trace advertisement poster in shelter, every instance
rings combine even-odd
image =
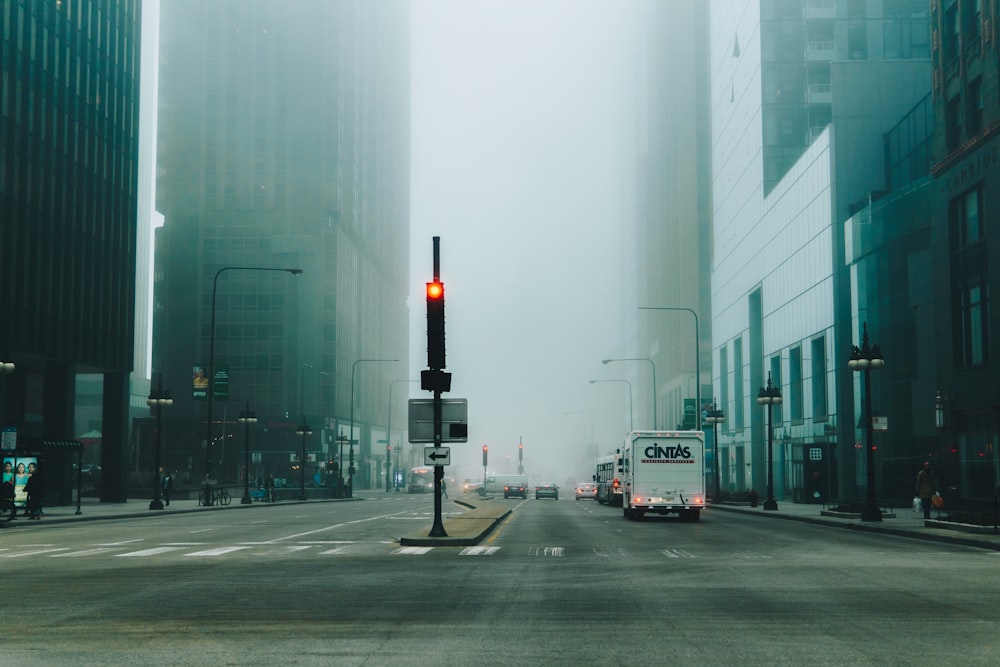
[[[25,489],[28,480],[37,467],[38,461],[37,456],[3,456],[2,484],[13,484],[15,506],[21,508],[26,506],[27,495]]]

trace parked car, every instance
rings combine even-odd
[[[558,487],[554,484],[550,483],[546,483],[535,487],[535,499],[538,500],[542,498],[551,498],[558,501]]]
[[[576,500],[580,500],[582,498],[587,499],[587,498],[597,500],[597,483],[583,482],[576,485],[575,494]]]
[[[516,497],[527,498],[527,482],[525,481],[512,480],[504,485],[504,498]]]
[[[481,480],[469,479],[465,479],[462,484],[461,488],[463,493],[476,493],[482,488],[483,484]]]

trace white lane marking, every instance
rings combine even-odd
[[[403,514],[409,513],[409,509],[405,511],[397,512],[390,514],[380,515],[332,525],[300,533],[289,535],[271,540],[272,543],[287,540],[300,538],[335,529],[348,525],[363,523],[378,520],[391,518]]]
[[[103,543],[97,545],[99,546],[121,546],[143,541],[143,538],[138,538],[134,539],[126,540],[116,542],[108,543]]]
[[[352,549],[348,546],[342,546],[320,552],[320,555],[335,555],[347,553]]]
[[[257,556],[263,556],[284,555],[313,548],[309,545],[303,545],[301,546],[281,546],[276,548],[263,551],[254,551],[252,555]]]
[[[401,547],[392,552],[395,555],[422,555],[427,553],[433,549],[433,547],[420,547],[414,546],[412,547]]]
[[[660,549],[659,551],[664,555],[671,558],[695,558],[692,554],[683,549],[677,548],[669,548],[667,549]]]
[[[528,553],[531,556],[543,556],[562,557],[564,554],[564,547],[530,547]]]
[[[476,546],[472,547],[468,547],[459,552],[459,556],[476,556],[491,555],[500,550],[500,547],[493,547],[495,546],[485,547]]]
[[[205,557],[224,555],[233,552],[251,548],[247,546],[225,546],[227,547],[222,547],[184,554],[188,557],[199,556],[207,556]]]
[[[115,550],[114,548],[106,547],[101,548],[95,548],[79,551],[64,553],[53,554],[49,556],[54,558],[61,557],[78,557],[102,554]]]
[[[773,556],[761,554],[753,552],[738,552],[734,554],[734,558],[745,559],[773,559]]]
[[[69,548],[50,548],[48,549],[43,549],[39,550],[6,554],[1,557],[5,558],[18,558],[28,556],[38,555],[69,550]]]
[[[215,529],[212,528],[206,528],[202,529],[189,531],[189,534],[193,534],[205,532],[209,532]]]
[[[170,547],[158,547],[120,554],[115,554],[115,557],[143,557],[157,555],[174,551],[181,549],[184,547],[175,546]]]

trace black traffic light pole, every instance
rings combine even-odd
[[[445,356],[444,289],[440,279],[440,237],[434,236],[433,241],[433,285],[439,292],[433,292],[429,284],[427,296],[428,366],[427,380],[423,382],[423,389],[433,389],[433,426],[434,448],[440,448],[442,443],[442,409],[441,394],[443,390],[447,390],[445,378],[446,374],[442,369],[446,367]],[[442,502],[441,485],[444,475],[444,466],[434,465],[434,520],[429,537],[448,537],[442,522]]]

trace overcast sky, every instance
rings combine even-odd
[[[441,236],[441,277],[446,287],[447,362],[453,389],[445,398],[466,398],[469,403],[469,443],[452,445],[450,476],[481,475],[481,446],[490,445],[490,472],[516,472],[518,440],[525,442],[525,469],[535,483],[543,477],[559,484],[591,473],[582,447],[593,438],[602,453],[617,445],[628,426],[626,383],[589,384],[587,380],[625,378],[628,365],[600,363],[603,358],[624,356],[626,346],[620,295],[632,250],[623,230],[631,199],[632,101],[629,90],[632,40],[627,3],[592,0],[418,0],[412,8],[412,98],[411,379],[427,366],[424,285],[433,276],[433,236]],[[632,381],[633,400],[650,400]],[[431,397],[412,384],[411,397]]]

